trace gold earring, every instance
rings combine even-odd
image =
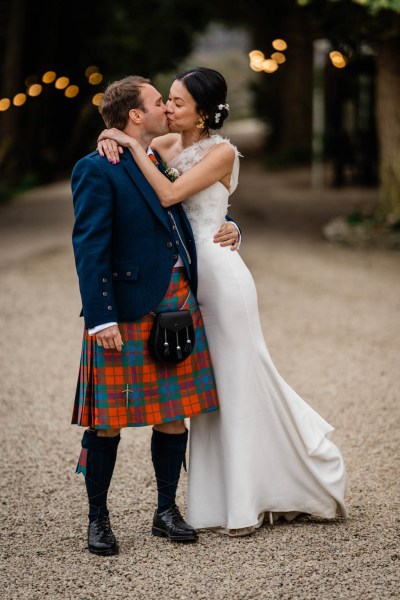
[[[204,129],[205,125],[205,119],[203,117],[199,117],[199,121],[197,125],[197,128],[202,129]]]

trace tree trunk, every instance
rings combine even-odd
[[[391,224],[400,221],[400,114],[399,110],[400,102],[400,43],[396,40],[389,40],[381,43],[378,50],[377,103],[377,115],[380,161],[379,171],[380,183],[379,201],[376,211],[376,216],[379,222]]]
[[[295,9],[287,15],[284,32],[288,45],[288,63],[282,66],[282,79],[280,103],[281,117],[281,127],[279,145],[279,151],[296,159],[309,160],[311,153],[312,96],[313,78],[312,66],[313,62],[313,34],[308,15],[301,11]]]

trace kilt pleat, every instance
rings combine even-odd
[[[195,348],[191,355],[180,364],[166,366],[153,360],[148,351],[148,338],[155,318],[150,313],[137,321],[118,323],[124,344],[122,351],[107,350],[97,345],[96,339],[85,330],[83,335],[81,359],[72,419],[72,424],[99,429],[145,426],[178,420],[219,409],[214,377],[201,314],[195,298],[191,293],[184,308],[190,309],[196,332]],[[190,290],[184,269],[174,269],[169,287],[163,300],[153,311],[179,310],[186,299]]]

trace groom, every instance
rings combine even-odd
[[[176,205],[168,210],[162,208],[153,190],[136,165],[130,153],[125,150],[117,164],[111,164],[96,151],[79,160],[71,173],[75,220],[72,239],[82,301],[82,313],[85,322],[80,369],[72,423],[85,427],[77,472],[84,473],[89,505],[88,547],[90,552],[100,555],[118,554],[118,545],[110,525],[107,496],[116,460],[121,427],[153,425],[151,451],[158,491],[158,505],[154,515],[152,533],[177,542],[197,541],[197,532],[184,521],[174,500],[186,450],[188,433],[183,419],[219,409],[211,363],[200,312],[195,297],[197,286],[196,252],[190,225],[181,206]],[[149,146],[153,138],[168,133],[166,107],[159,92],[143,77],[131,76],[111,84],[106,90],[101,103],[101,112],[107,127],[116,127],[133,137],[150,153]],[[166,367],[154,361],[147,352],[147,342],[153,318],[149,312],[156,309],[175,310],[186,301],[196,326],[195,350],[182,364]],[[234,223],[225,223],[214,240],[222,245],[230,245],[238,240],[238,231]],[[154,154],[151,158],[163,170],[162,164]]]

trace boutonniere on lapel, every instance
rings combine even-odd
[[[180,175],[179,171],[175,168],[171,167],[168,167],[161,159],[157,160],[156,156],[152,153],[149,153],[148,155],[150,159],[172,182],[176,180]]]
[[[163,164],[163,166],[166,175],[172,182],[176,180],[180,175],[179,171],[175,168],[171,167],[169,167]]]

